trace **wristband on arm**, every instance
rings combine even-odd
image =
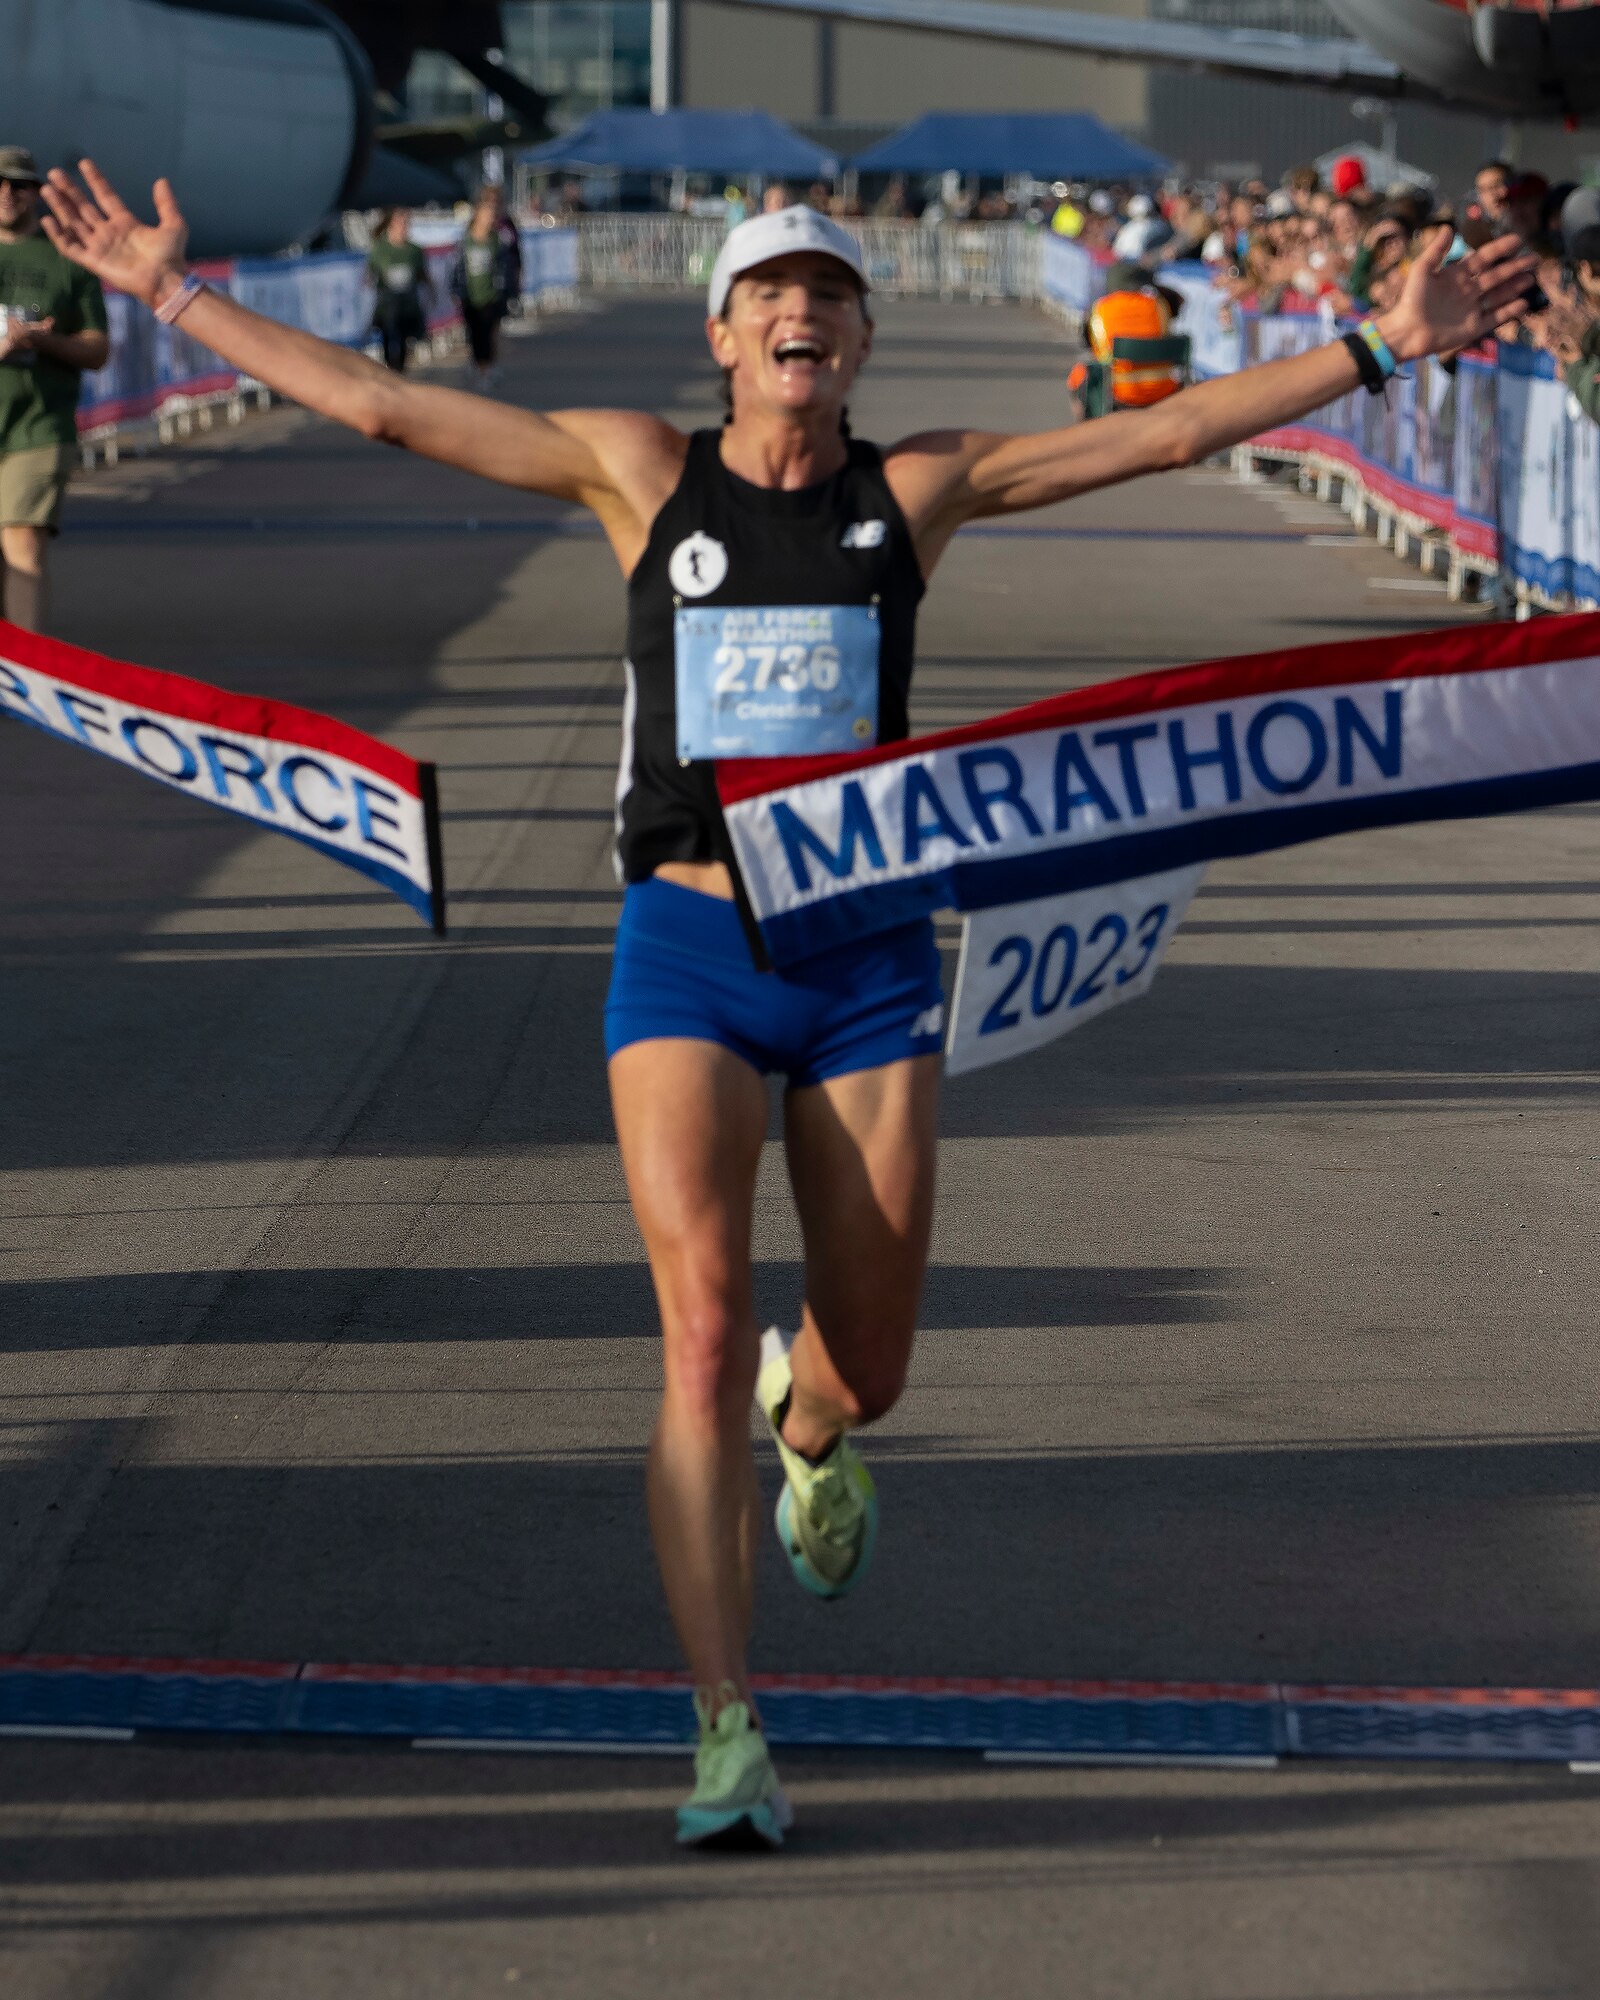
[[[177,320],[200,293],[207,289],[203,280],[195,273],[189,272],[158,306],[153,307],[154,316],[159,323],[170,325]]]
[[[1396,374],[1398,367],[1396,358],[1373,320],[1369,318],[1361,322],[1357,330],[1343,336],[1342,342],[1356,363],[1361,382],[1372,395],[1382,394],[1389,380]]]

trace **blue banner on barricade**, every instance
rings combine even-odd
[[[237,383],[237,373],[183,332],[181,326],[161,326],[150,313],[127,295],[113,291],[106,298],[111,352],[106,367],[84,376],[78,413],[79,431],[86,433],[153,414],[170,402],[229,391]],[[203,275],[214,282],[226,283],[231,267],[226,265],[200,266]]]
[[[363,346],[371,323],[372,291],[366,277],[366,258],[359,252],[351,251],[288,259],[239,259],[232,264],[227,288],[240,303],[268,317],[344,345]]]
[[[77,416],[79,433],[88,437],[116,425],[155,415],[170,404],[230,393],[238,386],[239,375],[177,326],[162,326],[135,300],[114,291],[107,294],[111,355],[105,368],[85,376]],[[372,294],[362,252],[336,251],[299,257],[240,259],[197,267],[208,280],[256,312],[350,347],[363,347],[371,332]],[[524,300],[548,291],[575,289],[578,275],[577,236],[572,229],[522,230]],[[459,309],[449,284],[456,249],[448,243],[426,247],[431,293],[427,317],[430,331],[440,331],[459,320]]]
[[[523,297],[532,298],[546,291],[576,291],[579,280],[578,233],[572,228],[523,228],[520,232]]]
[[[1428,358],[1396,377],[1382,398],[1354,390],[1302,422],[1265,433],[1252,443],[1352,474],[1372,499],[1418,527],[1440,531],[1459,554],[1500,565],[1523,592],[1553,605],[1600,602],[1600,434],[1567,391],[1552,357],[1524,345],[1496,343],[1458,357],[1452,367]],[[1175,266],[1156,275],[1185,296],[1179,327],[1192,336],[1196,374],[1205,377],[1304,351],[1333,337],[1338,325],[1325,313],[1261,314],[1234,307],[1198,267]]]

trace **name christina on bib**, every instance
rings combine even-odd
[[[687,759],[805,756],[861,748],[877,738],[880,630],[875,606],[679,607],[674,622],[678,756]]]

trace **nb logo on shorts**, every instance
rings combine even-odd
[[[852,523],[845,528],[841,537],[840,547],[866,550],[880,547],[886,539],[887,525],[881,518]]]
[[[913,1040],[942,1035],[944,1028],[945,1010],[942,1002],[935,1004],[922,1012],[912,1023],[911,1036]]]

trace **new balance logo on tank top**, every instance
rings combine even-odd
[[[924,587],[907,525],[887,485],[878,448],[852,438],[846,465],[829,479],[793,492],[757,487],[729,472],[721,461],[719,430],[693,434],[680,483],[661,510],[628,587],[628,682],[617,808],[618,859],[624,880],[641,881],[662,863],[725,859],[725,839],[711,766],[714,758],[805,754],[901,740],[907,735],[916,612]]]

